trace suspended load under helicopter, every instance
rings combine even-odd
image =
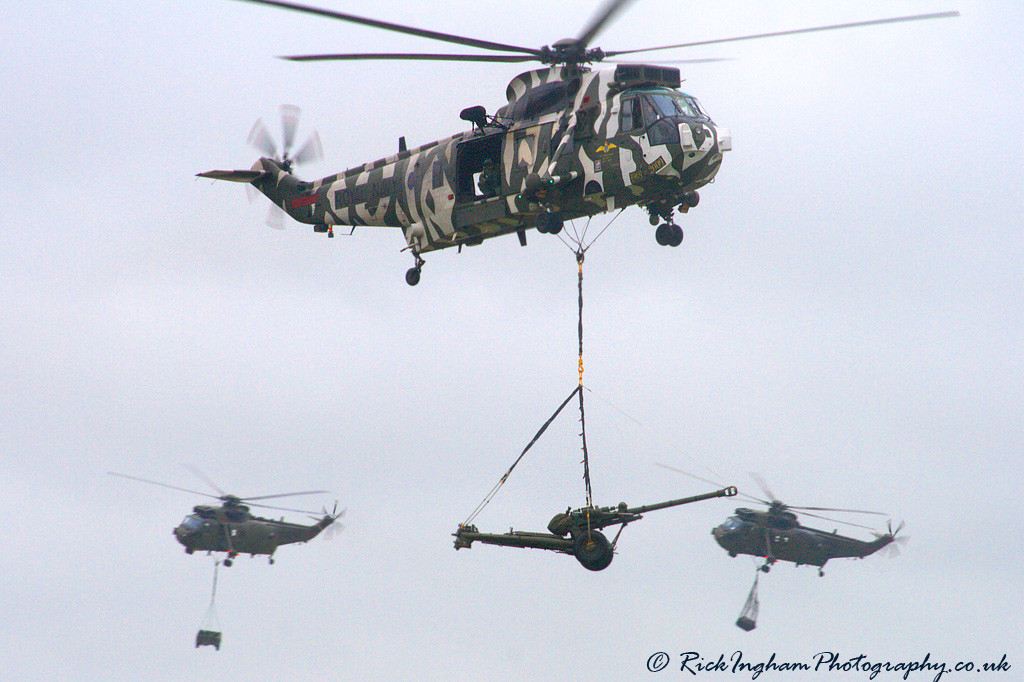
[[[736,494],[736,488],[728,487],[712,492],[639,507],[628,507],[624,501],[613,507],[597,507],[589,506],[556,514],[548,524],[548,533],[517,531],[512,530],[504,534],[479,533],[475,525],[461,524],[455,534],[455,549],[470,548],[473,542],[510,547],[545,549],[574,556],[584,568],[597,572],[608,567],[612,561],[619,536],[626,525],[642,518],[642,513],[720,497],[730,497]],[[613,539],[609,540],[600,530],[615,525],[620,526]]]
[[[760,571],[755,571],[755,578],[740,615],[735,624],[740,628],[746,631],[750,631],[756,628],[756,622],[759,610],[758,592],[758,584]]]
[[[583,267],[585,248],[581,237],[577,244],[579,318],[578,316],[579,383],[543,425],[495,486],[464,523],[460,524],[454,534],[454,549],[470,548],[474,542],[509,547],[543,549],[574,556],[588,570],[599,571],[608,567],[612,561],[619,536],[628,524],[641,519],[643,514],[648,512],[719,497],[730,497],[737,494],[737,488],[729,486],[713,492],[638,507],[629,507],[623,502],[613,507],[597,507],[593,505],[589,458],[586,435],[586,417],[584,405],[583,366]],[[548,533],[511,530],[503,534],[481,533],[472,522],[507,480],[517,465],[571,400],[578,396],[580,416],[582,461],[586,496],[586,505],[574,511],[571,506],[563,513],[556,514],[547,525]],[[600,530],[615,525],[620,526],[613,539],[609,540]]]
[[[507,85],[506,103],[490,116],[482,105],[464,108],[461,118],[472,124],[471,130],[409,149],[400,137],[397,153],[309,183],[292,175],[292,163],[307,154],[289,155],[294,127],[286,116],[284,151],[280,157],[262,134],[249,141],[266,154],[248,170],[212,170],[197,176],[252,185],[295,220],[333,238],[335,225],[401,228],[415,264],[405,275],[408,285],[418,284],[426,252],[447,248],[478,245],[486,239],[514,233],[525,247],[528,228],[557,235],[566,221],[639,206],[647,212],[658,244],[678,247],[684,234],[673,218],[676,211],[685,213],[699,204],[698,190],[714,180],[732,140],[729,130],[716,124],[692,95],[679,91],[682,80],[679,68],[645,64],[619,64],[609,69],[591,69],[591,64],[626,55],[709,44],[881,24],[958,16],[958,12],[944,12],[627,50],[606,51],[591,42],[631,0],[609,0],[577,37],[538,48],[522,47],[422,29],[279,0],[247,0],[251,2],[487,51],[482,54],[364,53],[288,56],[291,61],[403,60],[515,63],[540,62],[545,67],[520,74]],[[716,59],[683,60],[702,63]]]
[[[213,646],[219,651],[222,638],[222,634],[216,612],[215,605],[216,592],[217,588],[218,571],[220,562],[215,562],[214,576],[210,602],[207,612],[200,629],[197,633],[195,643],[195,648],[202,646]]]

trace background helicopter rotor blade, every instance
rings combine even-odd
[[[168,488],[212,498],[219,499],[219,497],[214,495],[164,483],[112,471],[108,471],[107,474],[146,483]]]
[[[946,11],[944,12],[903,16],[839,24],[788,30],[742,36],[683,43],[658,47],[627,50],[609,51],[604,54],[608,57],[670,49],[676,49],[707,45],[810,33],[895,23],[934,19],[959,17],[959,11]]]
[[[314,513],[308,510],[281,507],[257,503],[250,503],[244,497],[241,501],[248,506],[281,511],[286,511],[310,515]]]
[[[437,61],[456,61],[506,63],[520,63],[537,60],[531,55],[516,56],[512,55],[474,55],[431,53],[346,53],[341,54],[291,55],[278,57],[286,60],[300,62],[323,61],[380,60]]]
[[[203,472],[195,466],[188,464],[183,464],[183,466],[205,483],[212,489],[222,498],[228,496],[228,494],[218,486]]]
[[[262,500],[294,496],[317,494],[326,494],[330,492],[326,490],[314,490],[312,491],[307,491],[287,493],[258,496],[250,496],[239,498],[243,501],[247,502],[257,500]]]
[[[777,503],[782,504],[774,493],[769,487],[763,476],[756,472],[748,472],[748,474],[755,482],[765,495],[768,497],[769,501],[758,500],[766,504]]]
[[[590,24],[583,30],[577,39],[577,42],[585,46],[589,44],[605,27],[615,16],[636,0],[608,0],[604,6],[599,10],[591,20]]]
[[[655,465],[671,471],[685,475],[718,488],[722,488],[726,485],[720,482],[700,477],[690,472],[668,465],[660,463],[655,463]],[[766,504],[764,501],[745,493],[739,492],[737,496],[745,498],[748,500]]]
[[[822,511],[834,512],[855,513],[888,516],[888,513],[874,511],[840,508],[834,508],[802,506],[789,506],[790,509],[799,510]]]
[[[279,0],[239,0],[246,2],[277,7],[284,9],[316,15],[362,25],[439,41],[494,51],[515,52],[539,56],[540,51],[535,49],[487,41],[446,33],[427,30],[353,15]]]
[[[807,516],[832,522],[868,530],[873,530],[871,527],[856,523],[815,514],[801,511],[800,514],[803,516]],[[797,509],[792,507],[791,507],[788,509]],[[840,512],[844,510],[836,510]]]

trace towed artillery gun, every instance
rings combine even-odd
[[[556,514],[547,525],[548,533],[511,530],[503,534],[480,533],[474,525],[461,524],[453,535],[455,549],[470,548],[473,542],[510,547],[544,549],[574,556],[588,570],[599,571],[608,567],[611,563],[618,538],[625,526],[640,519],[647,512],[720,497],[731,497],[737,495],[737,487],[730,486],[713,492],[637,507],[629,507],[623,502],[613,507],[585,507]],[[610,542],[600,530],[619,524],[620,528]]]

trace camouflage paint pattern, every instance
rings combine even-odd
[[[697,109],[697,115],[655,116],[646,111],[644,122],[629,130],[622,129],[624,102],[646,92],[695,101],[678,92],[679,70],[623,64],[616,68],[594,71],[576,66],[543,68],[518,75],[507,87],[507,102],[486,125],[312,182],[302,182],[273,159],[261,158],[250,171],[211,171],[200,176],[251,183],[297,221],[315,225],[319,232],[334,226],[401,227],[409,248],[416,254],[454,246],[473,245],[493,236],[523,231],[535,225],[538,213],[551,211],[568,220],[638,205],[667,220],[676,205],[685,212],[685,196],[715,179],[724,151],[731,149],[731,137]],[[484,197],[476,191],[476,175],[484,159],[500,158],[501,186],[497,196]]]

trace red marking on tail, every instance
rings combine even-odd
[[[312,205],[316,203],[318,198],[316,194],[306,196],[293,199],[291,203],[291,208],[299,208]]]

